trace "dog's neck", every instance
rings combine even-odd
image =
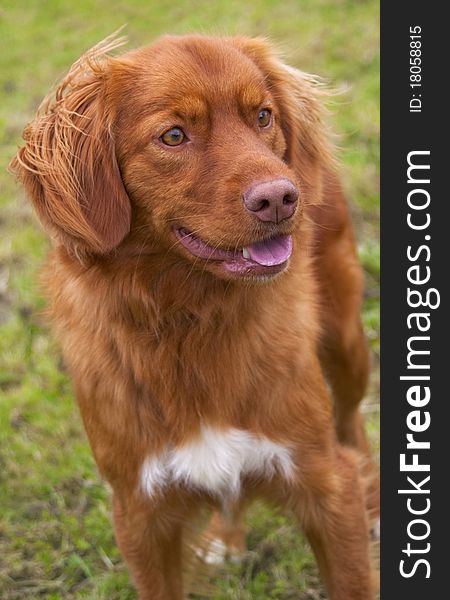
[[[213,328],[217,331],[224,327],[243,327],[249,318],[253,320],[259,311],[269,309],[276,312],[277,308],[274,296],[280,286],[284,287],[293,273],[284,273],[268,282],[236,281],[222,280],[207,271],[185,261],[149,254],[117,253],[90,261],[86,260],[81,261],[60,246],[55,252],[59,257],[55,264],[61,261],[66,268],[61,272],[66,282],[70,279],[80,287],[80,294],[88,294],[95,290],[90,300],[93,312],[96,303],[100,302],[103,310],[107,307],[111,321],[126,321],[132,326],[162,335],[193,328]],[[93,285],[87,285],[83,291],[83,282],[89,282]],[[48,274],[52,276],[52,260]]]
[[[294,265],[272,282],[257,285],[241,282],[226,282],[206,273],[190,271],[190,266],[179,262],[158,271],[150,258],[111,256],[86,267],[60,247],[48,265],[49,291],[52,300],[50,310],[56,335],[62,341],[64,354],[71,370],[87,369],[83,356],[70,351],[89,335],[96,347],[94,355],[102,357],[102,362],[94,366],[95,374],[103,364],[113,364],[133,382],[135,393],[142,398],[154,397],[160,399],[157,407],[168,421],[191,423],[200,417],[218,419],[225,394],[229,409],[228,422],[243,425],[258,401],[251,384],[256,376],[267,389],[299,370],[296,350],[299,344],[312,348],[315,335],[315,314],[311,306],[308,270]],[[274,370],[271,359],[278,355],[281,371]],[[248,357],[257,368],[248,378]],[[301,333],[292,336],[293,329]]]

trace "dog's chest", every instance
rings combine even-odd
[[[141,489],[149,496],[153,496],[168,486],[181,485],[195,489],[200,489],[214,495],[223,496],[238,494],[242,478],[246,476],[256,476],[262,478],[271,478],[277,474],[287,479],[292,479],[294,467],[290,449],[285,445],[274,442],[265,437],[243,430],[231,428],[225,430],[208,427],[203,427],[199,436],[186,445],[168,449],[162,453],[148,457],[142,465],[140,476]]]

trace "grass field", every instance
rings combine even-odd
[[[131,47],[142,45],[164,32],[180,33],[194,31],[268,36],[284,48],[289,63],[319,74],[344,91],[330,106],[334,128],[338,133],[344,179],[350,196],[360,255],[368,278],[363,320],[373,349],[374,374],[365,409],[375,449],[378,445],[379,259],[378,228],[379,106],[378,3],[373,0],[254,0],[245,3],[238,0],[177,0],[100,0],[96,3],[85,0],[3,0],[0,6],[0,146],[0,596],[1,600],[52,599],[128,600],[135,597],[113,539],[109,513],[109,491],[98,477],[73,399],[72,388],[61,366],[60,357],[39,314],[42,304],[35,277],[49,247],[21,191],[5,170],[20,141],[21,131],[52,84],[85,49],[126,23]],[[241,566],[231,565],[216,575],[214,600],[318,599],[324,598],[310,551],[290,521],[258,505],[249,512],[249,553]]]

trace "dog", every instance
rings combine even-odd
[[[324,90],[315,78],[284,64],[267,41],[256,37],[165,36],[146,48],[111,56],[124,40],[112,35],[80,58],[24,131],[24,142],[10,166],[23,185],[54,245],[43,275],[52,323],[71,376],[87,435],[99,470],[112,487],[115,534],[141,600],[179,600],[183,597],[182,532],[203,506],[214,510],[208,536],[229,552],[244,550],[243,509],[257,496],[292,512],[312,545],[330,600],[369,600],[375,595],[369,555],[370,517],[378,512],[378,482],[359,408],[369,373],[368,351],[360,320],[363,277],[357,258],[349,214],[322,114]]]

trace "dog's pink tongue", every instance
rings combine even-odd
[[[249,246],[247,248],[251,259],[261,265],[268,266],[272,266],[280,264],[286,261],[291,256],[292,250],[292,238],[290,235],[286,235],[256,243]]]

